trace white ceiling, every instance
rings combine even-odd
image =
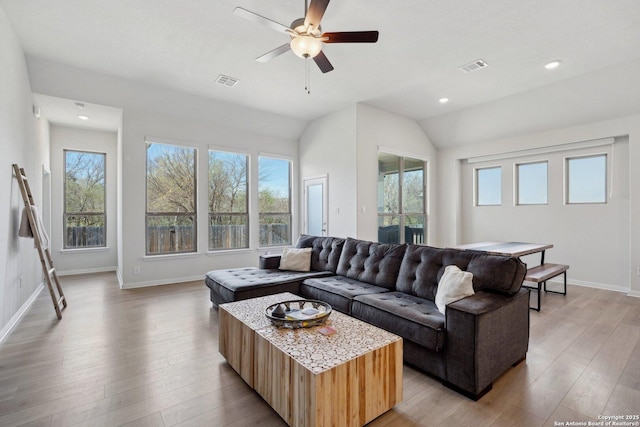
[[[46,112],[46,117],[50,123],[104,131],[117,131],[121,127],[122,115],[122,109],[95,104],[71,100],[40,94],[34,94],[35,103],[42,111]],[[83,120],[78,116],[87,116],[88,120]]]
[[[380,30],[377,44],[330,44],[322,49],[336,69],[323,75],[311,61],[311,95],[305,92],[305,61],[289,52],[263,65],[253,59],[287,42],[287,36],[233,15],[233,9],[238,5],[286,25],[303,15],[304,0],[191,0],[184,2],[169,0],[120,0],[98,1],[76,0],[0,0],[26,54],[120,77],[164,86],[174,89],[308,121],[358,102],[418,120],[429,135],[429,126],[442,117],[449,124],[475,108],[525,94],[562,86],[608,69],[622,69],[628,64],[640,65],[640,1],[636,0],[388,0],[332,0],[322,20],[323,31]],[[607,81],[607,85],[640,88],[638,73],[626,73],[627,81]],[[490,66],[467,75],[457,67],[482,58]],[[219,73],[240,79],[238,86],[231,88],[214,83]],[[455,145],[455,135],[437,129],[436,145],[446,146],[448,138]],[[562,66],[551,72],[542,66],[553,59],[562,59]],[[640,110],[640,101],[634,101],[628,108]],[[450,103],[441,105],[439,97],[450,97]]]

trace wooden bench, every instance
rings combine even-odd
[[[545,292],[548,292],[566,295],[567,289],[567,278],[566,273],[570,266],[566,265],[547,263],[542,264],[528,269],[524,280],[528,282],[533,282],[537,284],[536,286],[525,285],[523,284],[524,287],[537,290],[537,307],[530,307],[530,308],[540,312],[541,300],[541,295],[542,285]],[[546,281],[559,275],[564,273],[564,283],[563,292],[560,292],[547,290]]]

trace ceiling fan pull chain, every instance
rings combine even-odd
[[[305,90],[309,95],[310,93],[310,74],[309,61],[309,57],[305,58]]]

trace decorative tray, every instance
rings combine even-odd
[[[323,324],[328,318],[332,311],[331,305],[318,300],[309,300],[302,299],[298,300],[291,300],[271,305],[265,309],[265,316],[271,321],[274,326],[296,329],[297,328],[310,327]]]

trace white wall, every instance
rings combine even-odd
[[[207,221],[206,210],[208,193],[208,162],[207,149],[219,148],[249,153],[251,157],[250,177],[258,177],[258,155],[262,153],[286,156],[297,159],[297,142],[224,127],[220,124],[186,120],[170,116],[163,116],[142,111],[125,110],[123,134],[123,217],[124,257],[123,270],[126,287],[140,286],[161,283],[171,283],[177,280],[201,279],[208,270],[258,265],[257,241],[253,232],[250,250],[207,254]],[[198,255],[159,256],[145,257],[145,180],[146,150],[145,139],[147,135],[189,144],[198,149],[198,240]],[[250,206],[250,229],[258,230],[258,207],[256,202]],[[255,185],[249,190],[257,201],[257,189]],[[140,267],[141,273],[133,276],[134,267]],[[294,239],[297,234],[297,224],[294,224]]]
[[[400,154],[429,160],[430,171],[435,171],[436,150],[416,121],[362,104],[357,104],[314,121],[307,128],[300,141],[300,165],[303,177],[327,173],[329,177],[329,236],[355,237],[374,241],[377,240],[378,152],[380,147],[388,149]],[[432,173],[428,178],[430,196],[428,204],[432,205],[435,198],[435,184]],[[335,213],[335,208],[339,208],[339,214]]]
[[[12,171],[12,164],[16,163],[25,169],[35,201],[40,205],[42,198],[43,166],[48,169],[48,125],[45,119],[36,119],[32,113],[32,96],[24,54],[2,8],[0,8],[0,149],[0,196],[2,200],[0,204],[0,301],[0,342],[38,291],[43,278],[37,253],[30,239],[18,238],[17,234],[23,203],[17,182]],[[52,307],[51,314],[56,316]]]
[[[356,176],[356,105],[344,109],[316,120],[309,124],[299,141],[299,159],[301,180],[326,174],[328,178],[328,214],[327,235],[344,237],[357,235]]]
[[[121,162],[121,190],[119,204],[123,211],[118,213],[122,249],[119,253],[118,276],[123,287],[133,287],[203,279],[206,272],[215,269],[257,265],[259,252],[254,241],[250,250],[207,254],[206,222],[207,178],[207,148],[213,147],[244,150],[252,155],[251,174],[257,178],[257,157],[259,153],[276,154],[298,159],[297,137],[302,133],[304,123],[294,119],[174,91],[169,89],[142,84],[36,58],[28,58],[29,72],[34,92],[91,103],[116,107],[123,110]],[[146,169],[145,140],[147,136],[186,142],[197,148],[199,153],[198,174],[199,190],[198,253],[186,255],[145,257],[145,175]],[[252,230],[257,230],[257,203],[251,206]],[[296,222],[293,229],[294,239],[298,231]],[[134,267],[140,267],[140,274],[134,274]],[[297,222],[298,209],[293,210]],[[257,187],[250,191],[257,195]]]
[[[437,185],[435,179],[437,151],[416,121],[362,104],[358,104],[357,115],[357,189],[358,229],[357,234],[359,238],[376,241],[378,237],[377,230],[378,226],[377,209],[378,185],[378,148],[391,149],[394,153],[428,161],[428,174],[427,178],[428,192],[427,206],[431,207],[435,206],[435,189]],[[431,235],[437,219],[432,215],[433,209],[428,214],[426,244],[431,244],[432,240]]]
[[[52,189],[52,226],[50,235],[51,241],[52,255],[59,275],[103,271],[115,271],[117,263],[117,214],[117,193],[116,189],[117,165],[117,133],[90,130],[51,125],[50,132]],[[64,173],[64,149],[102,153],[106,154],[106,212],[107,248],[63,250]]]
[[[550,243],[555,247],[546,251],[546,261],[570,265],[571,283],[625,291],[628,287],[629,257],[629,242],[628,139],[622,136],[613,146],[609,145],[532,155],[475,163],[462,162],[461,194],[462,220],[462,243],[489,241],[514,241]],[[564,203],[564,164],[566,156],[572,156],[607,154],[609,176],[605,177],[609,188],[607,204],[568,205]],[[514,164],[531,161],[548,161],[548,203],[544,205],[524,205],[516,206],[514,190]],[[501,166],[502,174],[502,206],[474,206],[474,168]],[[522,259],[532,266],[540,263],[540,254]]]
[[[585,125],[553,130],[495,141],[438,151],[438,183],[439,219],[437,243],[440,247],[478,240],[544,240],[555,245],[547,254],[547,260],[570,264],[569,281],[625,291],[632,295],[640,296],[640,277],[635,273],[640,265],[640,169],[633,166],[640,161],[640,116],[630,116]],[[619,136],[615,156],[614,199],[606,212],[602,206],[575,206],[568,210],[551,207],[531,207],[515,212],[510,197],[511,186],[502,192],[507,198],[499,213],[482,218],[469,210],[469,177],[462,164],[462,159],[539,147]],[[517,214],[523,215],[514,226],[510,224]],[[544,217],[540,224],[530,221],[537,217]],[[557,199],[558,188],[554,185],[551,189]],[[550,176],[550,186],[559,179]],[[509,182],[511,171],[508,175],[502,182]]]

